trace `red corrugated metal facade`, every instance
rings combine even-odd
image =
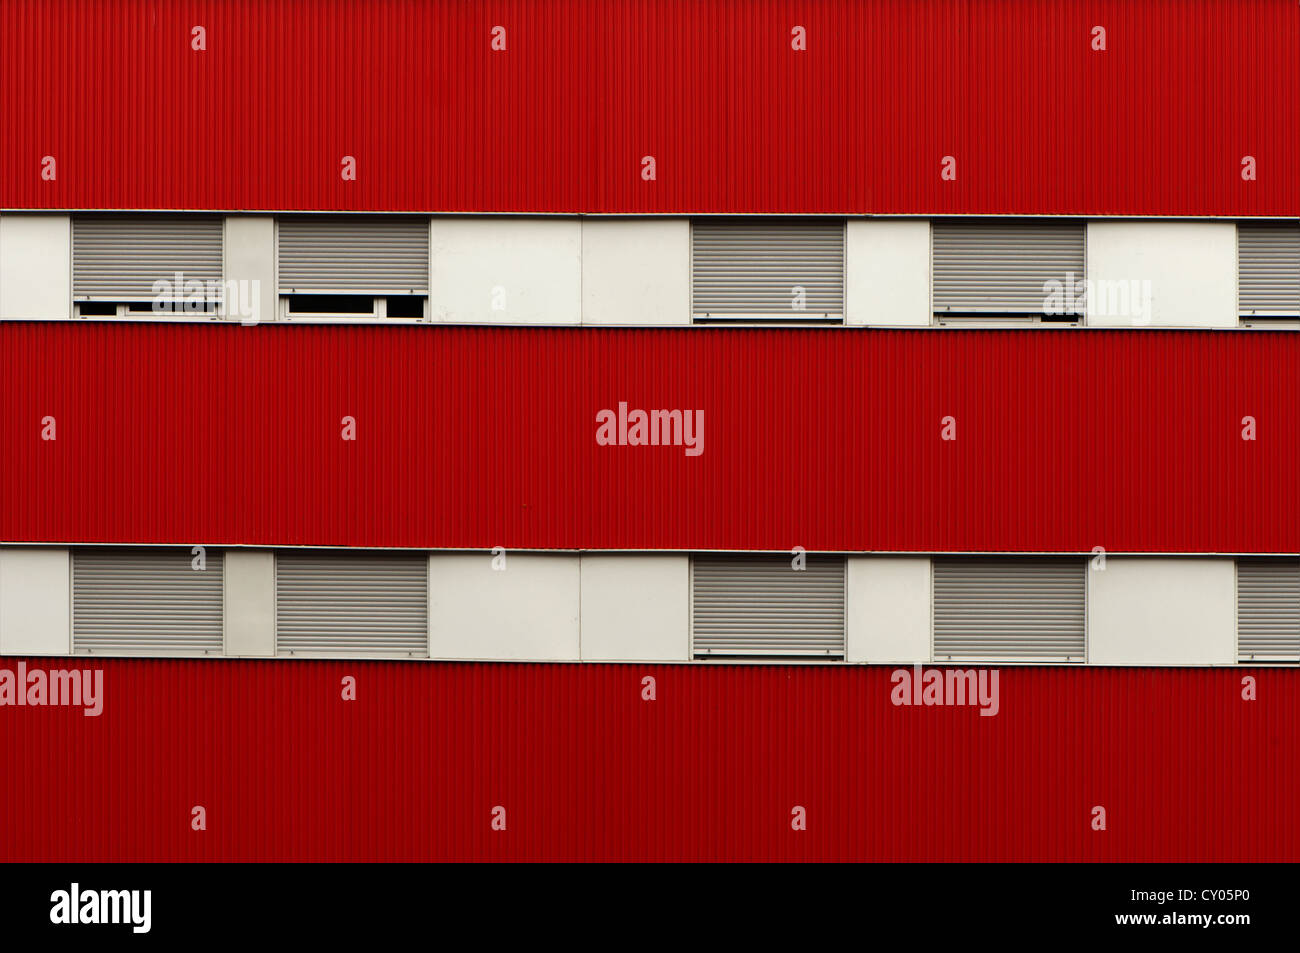
[[[1258,701],[1241,699],[1242,670],[1010,669],[1000,672],[1000,713],[982,718],[974,708],[894,707],[888,668],[515,665],[97,660],[104,671],[104,713],[89,719],[78,709],[12,708],[0,716],[0,746],[9,768],[0,792],[0,815],[11,821],[0,844],[0,860],[415,860],[419,859],[690,860],[1294,860],[1300,856],[1298,682],[1293,671],[1248,670],[1258,681]],[[340,700],[344,675],[357,678],[357,701]],[[807,831],[791,830],[792,807],[807,809]],[[207,831],[191,830],[191,809],[206,808]],[[656,701],[641,700],[644,676],[656,677]],[[1091,829],[1095,806],[1106,808],[1106,831]],[[490,828],[496,806],[506,808],[506,831]]]
[[[765,329],[661,329],[264,326],[0,323],[0,444],[6,461],[0,538],[9,541],[578,549],[749,549],[834,551],[1203,552],[1300,552],[1300,335],[1285,332]],[[632,408],[704,410],[703,454],[691,457],[680,447],[606,447],[596,444],[596,413],[624,401]],[[1242,440],[1242,417],[1255,417],[1257,440]],[[944,416],[956,418],[956,441],[941,440]],[[357,440],[341,439],[345,415],[357,421]],[[56,420],[57,441],[42,440],[46,416]]]
[[[840,0],[818,3],[736,0],[526,0],[337,3],[7,0],[0,9],[0,207],[663,213],[712,212],[1250,215],[1300,215],[1300,9],[1292,0],[1175,2],[964,0]],[[1258,160],[1258,180],[1242,181],[1240,163],[1247,154]],[[957,181],[939,179],[944,155],[957,158]],[[339,175],[345,154],[358,160],[355,182]],[[795,26],[807,28],[807,51],[790,49]],[[655,156],[657,179],[641,179],[641,158]],[[506,50],[491,50],[493,26],[505,27]],[[206,51],[191,49],[194,26],[206,29]],[[56,180],[41,177],[44,156],[56,158]],[[1092,49],[1095,26],[1106,28],[1106,50]]]

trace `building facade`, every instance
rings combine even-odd
[[[1120,5],[875,2],[753,6],[723,3],[247,4],[204,9],[121,0],[104,4],[5,4],[0,20],[0,657],[105,670],[122,689],[138,743],[169,753],[153,781],[204,775],[148,723],[189,724],[284,786],[312,772],[286,741],[251,738],[262,692],[293,698],[356,673],[396,705],[358,720],[403,752],[429,742],[449,765],[474,761],[452,726],[534,744],[548,762],[501,759],[442,807],[479,816],[495,779],[518,798],[527,846],[499,847],[488,824],[445,842],[381,823],[348,849],[321,833],[311,857],[909,857],[906,837],[789,844],[790,810],[816,793],[823,823],[847,823],[872,795],[899,808],[925,774],[848,766],[875,744],[941,750],[968,745],[958,776],[1025,820],[993,822],[943,789],[926,795],[935,834],[912,858],[1279,859],[1300,853],[1294,820],[1258,810],[1241,830],[1195,818],[1227,800],[1249,816],[1274,771],[1296,763],[1295,668],[1300,658],[1300,65],[1300,8],[1284,2]],[[1004,669],[996,730],[896,702],[896,673]],[[264,815],[197,846],[156,823],[153,803],[117,812],[155,858],[289,858],[305,851],[293,836],[266,847]],[[614,809],[587,804],[597,843],[557,803],[587,803],[611,744],[645,748],[675,793],[649,798],[634,758],[609,782],[646,820],[618,833]],[[50,765],[6,806],[34,819],[79,810],[73,787],[100,775]],[[726,797],[735,772],[771,797],[696,838],[685,829],[694,804]],[[740,751],[765,697],[785,721],[758,738],[777,747],[814,732],[808,754],[759,769]],[[15,747],[93,746],[73,726],[24,713],[3,726]],[[1221,759],[1195,765],[1177,716],[1150,720],[1155,705],[1178,706]],[[449,699],[424,728],[403,721],[400,701],[434,689]],[[1138,731],[1162,767],[1100,768]],[[232,707],[214,722],[169,692],[178,683]],[[691,692],[688,712],[654,718],[661,685]],[[375,778],[435,785],[438,770],[420,760]],[[1043,753],[1054,732],[1102,724],[1075,749]],[[1088,811],[1106,804],[1125,821],[1100,845]],[[1017,795],[1010,751],[1028,749],[1036,783]],[[317,806],[302,835],[355,817]],[[351,731],[334,711],[320,715],[343,746]],[[242,788],[222,782],[207,795],[242,804]],[[690,715],[712,718],[706,742],[692,741]],[[276,718],[294,724],[310,715],[276,699]],[[1236,788],[1207,779],[1254,763]],[[90,54],[129,53],[136,70]],[[351,797],[375,806],[360,773]],[[580,695],[548,708],[540,691]]]

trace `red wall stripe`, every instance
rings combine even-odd
[[[79,709],[0,707],[0,750],[5,753],[8,783],[0,786],[2,861],[469,860],[844,860],[1293,861],[1300,857],[1299,675],[1295,670],[1022,668],[1000,670],[998,715],[983,718],[971,707],[894,707],[889,668],[28,659],[30,666],[103,668],[105,713],[89,719]],[[1258,680],[1258,701],[1241,700],[1241,679],[1248,672]],[[807,808],[807,831],[790,830],[793,806]],[[344,675],[357,678],[357,701],[339,698]],[[193,806],[207,809],[207,831],[190,830]],[[506,807],[506,832],[490,830],[491,810]],[[1093,807],[1106,808],[1107,831],[1091,830]],[[640,699],[645,675],[656,678],[657,700]]]
[[[1286,332],[1130,330],[595,329],[0,322],[0,541],[377,546],[422,548],[745,549],[840,551],[1194,552],[1300,552],[1300,335]],[[681,447],[609,447],[596,444],[596,413],[623,400],[632,408],[703,410],[704,453],[690,458]],[[957,441],[941,441],[942,418],[957,418]],[[357,420],[357,441],[340,439],[344,415]],[[1257,421],[1257,440],[1242,440],[1242,417]],[[46,416],[56,419],[57,441],[41,439]]]
[[[86,208],[679,213],[827,213],[1297,216],[1300,210],[1300,10],[1291,0],[1061,0],[1034,4],[1005,0],[760,0],[529,0],[305,3],[286,0],[174,3],[161,0],[8,0],[0,12],[0,208]],[[642,181],[640,161],[647,154],[657,159],[657,180]],[[957,181],[939,179],[944,155],[957,158]],[[807,51],[790,50],[791,29],[807,28]],[[491,29],[506,27],[506,51],[491,51]],[[357,159],[356,181],[339,176],[345,154]],[[1257,159],[1258,179],[1242,181],[1241,160]],[[207,50],[190,48],[195,25],[207,30]],[[1106,51],[1092,50],[1093,27],[1106,28]],[[44,156],[56,158],[56,180],[41,177]]]

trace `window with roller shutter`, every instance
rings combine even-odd
[[[934,314],[941,323],[992,321],[1079,324],[1084,321],[1064,292],[1069,282],[1081,282],[1086,278],[1085,231],[1084,223],[959,221],[932,224],[932,290]],[[1067,313],[1051,313],[1050,294],[1054,286],[1062,290],[1059,306]]]
[[[1086,662],[1086,561],[1080,559],[945,557],[933,559],[933,655],[935,662],[959,661],[984,662]]]
[[[842,322],[844,309],[845,229],[844,220],[743,219],[693,220],[691,229],[692,305],[695,321]]]
[[[843,659],[845,654],[845,561],[842,557],[807,555],[804,570],[793,570],[790,555],[700,555],[692,558],[691,597],[691,623],[694,658],[772,658]]]
[[[1280,320],[1300,321],[1300,223],[1239,223],[1238,228],[1238,290],[1239,312],[1243,323],[1276,323]]]
[[[1238,657],[1240,662],[1300,662],[1300,559],[1260,559],[1237,560],[1237,615]]]

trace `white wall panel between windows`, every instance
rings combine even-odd
[[[851,662],[912,664],[929,662],[931,658],[931,561],[928,557],[850,556],[847,561],[847,660]]]
[[[930,222],[926,220],[904,219],[848,219],[846,233],[846,283],[845,324],[864,326],[926,326],[932,323],[930,296]]]
[[[0,655],[67,656],[71,651],[70,594],[70,563],[68,549],[0,546]]]
[[[581,559],[581,658],[590,661],[685,661],[689,659],[688,607],[689,593],[689,557],[677,554],[651,555],[627,554],[582,554]]]
[[[1222,665],[1236,662],[1234,560],[1220,558],[1107,556],[1105,570],[1088,569],[1089,662],[1104,665]]]
[[[582,220],[582,322],[591,325],[636,325],[649,326],[690,324],[690,223],[685,218],[648,218],[628,219],[588,217]]]
[[[71,315],[71,218],[65,215],[0,213],[0,319],[68,319]]]
[[[430,610],[430,653],[433,658],[479,660],[542,660],[575,661],[581,657],[579,624],[580,606],[580,564],[578,555],[539,553],[506,553],[506,569],[495,571],[491,553],[447,554],[433,554],[429,561]]]
[[[576,217],[532,219],[491,216],[474,218],[436,218],[432,227],[432,280],[430,296],[431,314],[435,320],[455,323],[577,325],[582,318],[582,221]]]

